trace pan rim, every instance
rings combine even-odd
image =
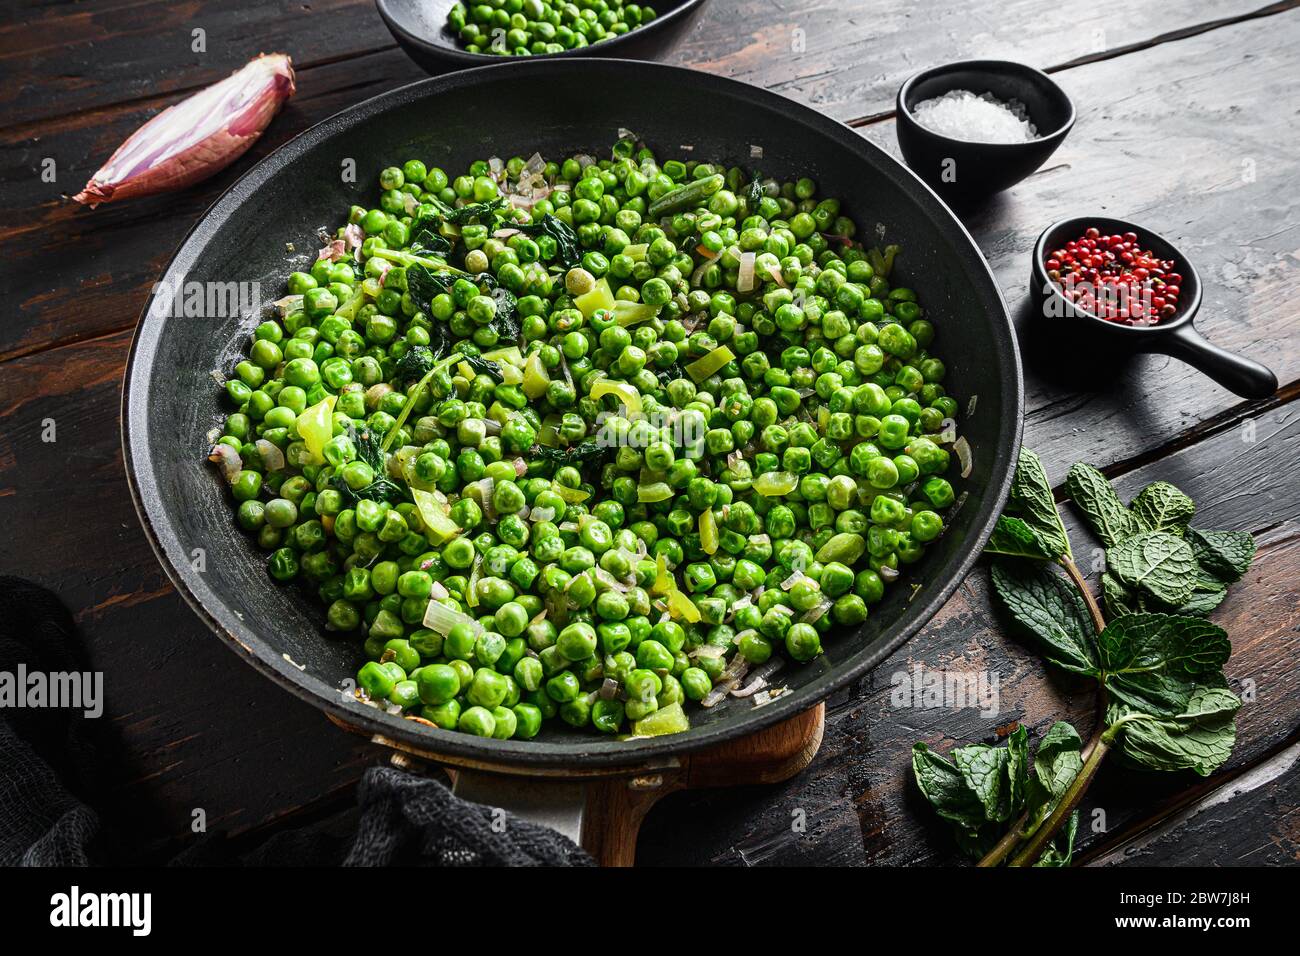
[[[217,636],[265,676],[332,717],[369,735],[388,738],[425,752],[512,767],[628,767],[703,749],[761,730],[816,705],[880,663],[923,628],[963,582],[976,562],[1006,499],[1023,430],[1024,385],[1020,352],[1006,301],[988,263],[964,225],[923,181],[898,161],[848,127],[779,94],[734,80],[679,66],[604,57],[496,64],[424,79],[372,97],[326,118],[298,134],[243,174],[196,220],[166,265],[159,282],[188,271],[205,245],[239,204],[282,167],[355,123],[430,95],[445,94],[507,72],[553,76],[559,71],[638,71],[640,76],[689,74],[702,91],[731,92],[781,112],[851,150],[879,154],[913,188],[922,204],[928,199],[968,253],[968,265],[985,276],[1001,314],[989,317],[993,345],[1009,356],[1012,372],[1005,414],[1012,417],[1011,440],[998,448],[990,473],[994,477],[972,526],[967,550],[943,582],[936,581],[910,610],[911,618],[870,654],[832,668],[800,689],[746,715],[738,721],[676,735],[631,741],[596,738],[557,742],[484,739],[429,727],[347,699],[335,689],[318,690],[294,663],[282,658],[230,609],[185,558],[183,546],[158,505],[158,488],[148,456],[148,378],[164,322],[151,316],[156,298],[150,294],[134,331],[123,380],[120,423],[124,465],[131,497],[149,543],[176,591]]]
[[[455,66],[462,69],[500,63],[502,58],[496,54],[472,53],[452,44],[444,45],[411,31],[390,8],[390,0],[375,0],[377,12],[394,37],[409,55],[408,45],[421,51],[424,55]],[[533,61],[555,60],[559,59],[610,58],[594,51],[597,46],[619,51],[644,39],[648,33],[653,38],[684,18],[701,6],[707,0],[682,0],[679,4],[645,25],[586,47],[568,49],[558,53],[533,54],[528,58]]]

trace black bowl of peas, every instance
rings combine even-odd
[[[492,0],[478,3],[455,0],[375,0],[379,14],[400,46],[419,65],[432,75],[514,58],[530,59],[575,56],[614,56],[652,60],[676,44],[706,0],[660,0],[652,4],[625,3],[620,0],[582,0],[576,4],[545,0]]]

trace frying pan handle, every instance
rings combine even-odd
[[[1239,396],[1250,399],[1261,399],[1273,395],[1278,386],[1275,374],[1264,365],[1216,346],[1199,334],[1190,322],[1173,331],[1159,350],[1188,363]]]

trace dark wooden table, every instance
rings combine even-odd
[[[978,56],[1016,59],[1051,70],[1079,107],[1075,131],[1045,168],[967,219],[1011,303],[1022,301],[1031,244],[1046,223],[1068,214],[1107,213],[1141,220],[1196,257],[1206,288],[1199,326],[1211,340],[1269,362],[1284,385],[1273,398],[1246,404],[1173,359],[1147,357],[1114,367],[1066,368],[1026,349],[1026,443],[1041,453],[1055,482],[1076,459],[1101,465],[1127,495],[1156,477],[1177,483],[1198,501],[1198,525],[1252,530],[1261,542],[1254,568],[1214,617],[1235,637],[1228,677],[1246,697],[1233,758],[1213,779],[1104,770],[1084,809],[1083,859],[1098,863],[1283,863],[1300,859],[1300,673],[1294,664],[1300,645],[1300,323],[1296,316],[1300,246],[1300,72],[1300,1],[1216,0],[1111,7],[1030,0],[961,0],[932,4],[796,0],[712,0],[671,60],[767,87],[823,110],[895,154],[893,94],[908,73],[948,60]],[[247,834],[348,812],[358,774],[386,756],[265,681],[223,648],[175,595],[144,540],[126,490],[118,435],[119,380],[144,294],[198,214],[251,163],[334,111],[423,75],[396,47],[367,0],[172,3],[167,0],[22,1],[8,5],[0,33],[0,244],[0,571],[28,575],[56,590],[73,610],[106,684],[108,718],[119,750],[106,807],[134,838],[141,859],[156,858],[190,841],[194,810],[203,809],[209,826]],[[645,864],[931,863],[952,861],[954,849],[909,782],[909,747],[988,739],[1017,719],[1039,731],[1062,717],[1090,727],[1087,690],[1053,678],[998,625],[981,568],[919,636],[856,686],[829,701],[826,738],[812,767],[783,786],[680,793],[658,805],[644,826],[638,859]],[[268,50],[289,51],[298,69],[298,93],[246,159],[198,189],[90,212],[67,200],[125,136],[160,108]],[[928,669],[988,670],[1000,675],[1001,716],[991,721],[974,709],[894,709],[893,676],[918,664]],[[802,834],[789,825],[796,810],[809,822]],[[204,30],[206,52],[194,52],[194,30]]]

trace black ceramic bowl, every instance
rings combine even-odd
[[[896,129],[900,147],[907,164],[945,199],[965,204],[1008,188],[1038,169],[1062,143],[1075,121],[1074,105],[1061,88],[1043,72],[1012,61],[972,60],[948,64],[916,73],[901,86],[897,96]],[[941,135],[921,125],[912,114],[917,104],[955,90],[966,90],[976,94],[989,93],[1004,103],[1013,99],[1022,103],[1039,136],[1029,143],[1007,144],[968,142]]]
[[[500,63],[504,60],[530,60],[601,56],[640,59],[654,59],[675,44],[688,27],[706,0],[667,0],[651,3],[658,15],[654,20],[625,34],[580,48],[557,53],[521,57],[476,53],[466,51],[447,24],[447,13],[456,0],[375,0],[378,12],[396,41],[415,62],[432,75],[464,68]]]
[[[662,159],[713,158],[726,164],[748,164],[752,145],[764,147],[763,170],[778,177],[810,176],[869,232],[879,222],[886,241],[902,246],[894,274],[898,283],[916,288],[941,331],[934,350],[947,362],[946,388],[964,401],[978,394],[978,410],[961,424],[973,453],[972,473],[953,482],[967,497],[948,528],[857,628],[835,628],[816,661],[781,672],[790,692],[759,708],[736,699],[694,713],[688,733],[630,741],[548,726],[539,740],[496,740],[443,731],[361,705],[346,691],[362,659],[358,640],[327,636],[322,627],[324,607],[298,589],[278,586],[267,577],[266,556],[234,523],[229,495],[207,457],[207,435],[230,411],[210,373],[232,369],[261,317],[238,314],[204,319],[172,316],[163,292],[153,295],[135,332],[123,395],[125,463],[144,527],[177,590],[233,650],[272,679],[353,728],[447,759],[554,768],[626,766],[730,740],[800,713],[857,678],[921,628],[956,589],[979,555],[1005,500],[1020,440],[1024,399],[1018,351],[1004,299],[974,241],[946,207],[913,174],[851,129],[789,99],[730,79],[661,64],[604,59],[568,59],[492,66],[433,78],[367,100],[312,127],[255,166],[210,208],[177,251],[157,288],[167,290],[181,282],[258,282],[268,302],[280,295],[288,272],[311,265],[318,228],[338,225],[352,204],[374,202],[378,170],[415,156],[451,172],[492,153],[556,156],[610,148],[621,126],[637,130]],[[342,158],[355,160],[359,181],[346,182],[337,174]],[[206,552],[202,571],[191,558],[196,547]],[[556,108],[581,99],[583,110]],[[697,107],[711,104],[707,123]]]
[[[1137,224],[1107,217],[1087,216],[1060,220],[1041,233],[1032,253],[1030,288],[1037,320],[1053,324],[1063,339],[1072,339],[1086,346],[1097,345],[1117,352],[1166,354],[1188,363],[1241,397],[1258,399],[1272,395],[1278,387],[1275,374],[1262,364],[1216,347],[1197,332],[1193,322],[1202,300],[1202,288],[1195,265],[1165,238]],[[1106,234],[1133,232],[1144,246],[1162,259],[1174,260],[1181,281],[1178,311],[1169,319],[1150,326],[1133,326],[1104,319],[1078,308],[1048,276],[1045,264],[1049,252],[1082,235],[1091,226]]]

